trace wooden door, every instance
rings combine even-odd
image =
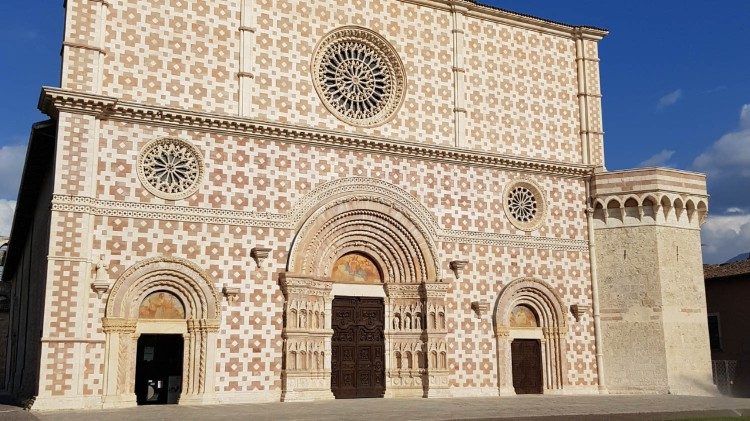
[[[333,302],[332,321],[333,334],[332,343],[332,392],[336,398],[349,398],[382,397],[384,393],[384,307],[382,298],[352,297],[336,297]]]
[[[512,370],[513,384],[516,394],[542,394],[542,370],[541,347],[539,340],[517,340],[512,341],[511,346]]]

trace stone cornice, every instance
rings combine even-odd
[[[547,174],[575,178],[586,177],[593,174],[593,166],[541,160],[523,159],[504,155],[458,148],[398,141],[372,136],[355,135],[231,116],[206,113],[121,101],[116,98],[72,91],[56,88],[44,87],[39,102],[39,110],[55,118],[60,111],[92,115],[100,119],[107,119],[232,135],[251,136],[255,138],[353,150],[463,165],[487,167],[513,171]]]
[[[587,26],[576,26],[553,21],[484,4],[477,1],[467,0],[401,0],[405,2],[438,9],[454,10],[465,15],[533,30],[540,31],[546,33],[574,38],[578,37],[598,41],[608,35],[609,31],[599,28]]]
[[[254,226],[280,229],[297,230],[298,222],[293,214],[284,214],[191,207],[160,204],[149,204],[103,200],[79,196],[53,195],[51,211],[80,213],[100,216],[141,219],[155,219],[185,222],[218,224],[242,226]],[[435,241],[478,244],[489,246],[547,248],[555,250],[576,251],[585,251],[589,249],[586,240],[576,240],[493,233],[476,231],[465,231],[436,228]]]

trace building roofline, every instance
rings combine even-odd
[[[609,30],[604,28],[586,25],[574,25],[524,13],[514,11],[496,6],[491,5],[475,0],[458,0],[458,2],[475,4],[474,5],[481,8],[485,8],[522,18],[543,23],[557,25],[573,29],[585,30],[592,33],[599,33],[603,37],[609,33]]]
[[[608,35],[609,31],[603,28],[585,25],[573,25],[524,13],[513,11],[496,6],[486,4],[476,0],[400,0],[404,2],[449,11],[455,11],[471,17],[479,18],[547,33],[574,38],[590,39],[597,41]]]
[[[54,165],[50,162],[37,162],[50,159],[54,159],[54,145],[57,122],[52,119],[32,124],[27,150],[10,234],[8,241],[8,249],[4,269],[2,276],[2,281],[7,281],[15,274],[17,265],[20,259],[29,228],[33,222],[35,203],[38,199],[39,189],[45,175],[39,166]]]

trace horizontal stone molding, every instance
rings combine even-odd
[[[408,3],[444,10],[450,10],[454,9],[458,12],[468,16],[500,23],[550,34],[572,38],[577,36],[596,41],[600,40],[608,34],[607,30],[595,27],[570,25],[503,9],[496,7],[482,4],[472,0],[402,0]]]
[[[532,173],[550,174],[570,178],[582,178],[592,175],[595,166],[534,159],[523,159],[505,155],[459,148],[400,141],[371,136],[364,136],[224,115],[204,113],[123,101],[116,98],[48,87],[44,87],[39,102],[39,110],[54,118],[61,111],[93,115],[100,119],[120,120],[138,124],[160,125],[174,128],[252,137],[262,139],[378,153],[424,160]]]
[[[211,224],[257,227],[296,230],[298,222],[292,214],[278,214],[259,212],[201,208],[159,204],[149,204],[104,200],[81,196],[53,195],[51,210],[58,212],[69,212],[100,216],[155,220],[165,220]],[[443,242],[478,244],[489,246],[550,248],[554,250],[575,251],[585,251],[589,248],[586,240],[574,240],[472,231],[449,230],[434,228],[435,240]],[[57,260],[71,260],[77,258],[62,256],[53,256]]]

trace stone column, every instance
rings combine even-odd
[[[103,329],[106,335],[103,398],[103,408],[114,408],[134,406],[137,404],[134,388],[135,366],[135,355],[137,348],[137,339],[136,330],[137,320],[117,318],[103,318]]]
[[[516,394],[512,383],[512,369],[511,350],[510,331],[507,326],[495,326],[495,335],[497,343],[497,366],[498,388],[498,394],[501,396],[512,396]]]
[[[331,340],[333,332],[331,328],[331,311],[333,298],[331,294],[332,284],[330,280],[291,274],[281,274],[279,282],[285,297],[284,315],[285,325],[282,334],[284,341],[284,367],[282,371],[282,401],[308,401],[334,398],[331,389]],[[319,363],[322,352],[323,366]],[[319,323],[322,317],[324,324]]]
[[[426,391],[426,397],[450,397],[449,382],[450,371],[447,367],[440,367],[441,354],[445,353],[447,360],[447,314],[446,297],[450,284],[443,282],[423,283],[424,294],[428,316],[428,323],[426,331],[426,349],[428,381]],[[428,358],[434,353],[438,354],[436,359]],[[436,321],[429,322],[434,312]]]

